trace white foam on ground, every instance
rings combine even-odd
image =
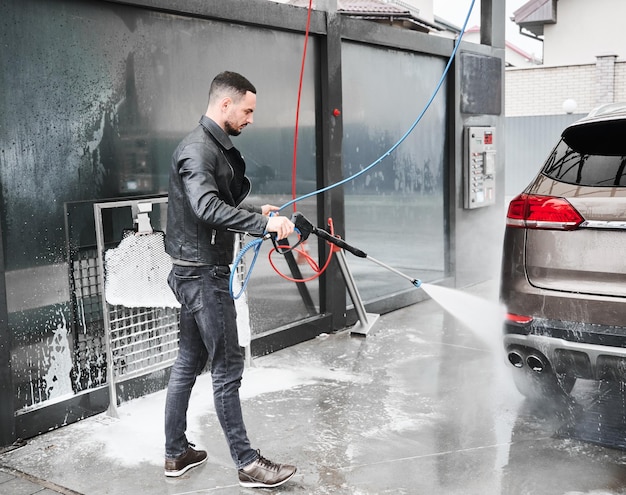
[[[81,451],[93,449],[94,445],[98,446],[98,454],[111,458],[125,466],[134,466],[144,463],[159,465],[163,463],[165,438],[163,430],[164,410],[166,390],[127,402],[118,407],[119,419],[115,419],[103,414],[73,425],[84,430],[84,445],[76,447]],[[240,394],[243,401],[265,394],[274,393],[331,380],[339,382],[359,380],[361,378],[343,370],[332,370],[314,367],[303,367],[296,369],[290,369],[267,367],[250,367],[245,371]],[[200,437],[202,429],[207,427],[201,419],[208,414],[214,414],[211,378],[207,372],[198,378],[193,390],[188,413],[188,425],[187,436],[192,441]]]

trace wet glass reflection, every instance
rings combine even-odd
[[[12,88],[13,97],[5,99],[0,137],[3,152],[0,172],[3,206],[1,213],[6,266],[9,325],[13,338],[12,364],[17,410],[25,410],[47,401],[103,385],[105,370],[100,296],[97,292],[95,244],[92,203],[106,199],[166,193],[171,155],[180,139],[192,129],[206,108],[209,83],[222,69],[243,72],[257,87],[259,97],[253,125],[235,143],[245,157],[254,186],[251,201],[281,205],[290,199],[295,110],[303,36],[99,2],[47,2],[43,0],[28,0],[6,6],[2,39],[10,58],[0,60],[5,88]],[[275,276],[264,259],[255,270],[256,283],[249,288],[253,333],[285,325],[310,314],[294,284]],[[300,118],[297,194],[309,192],[315,183],[316,164],[315,147],[314,77],[315,43],[311,42],[303,87]],[[273,46],[272,57],[258,57],[258,46]],[[302,207],[315,219],[315,198]],[[311,297],[317,305],[317,283],[311,283]],[[113,218],[106,226],[113,231],[120,226]],[[286,312],[284,300],[293,300]]]
[[[346,224],[346,239],[370,255],[411,276],[427,281],[439,278],[445,273],[444,182],[445,156],[445,83],[427,113],[409,137],[389,156],[369,171],[345,186]],[[438,58],[344,42],[342,56],[343,71],[344,127],[343,154],[345,177],[358,173],[388,151],[405,134],[424,107],[438,83],[446,63]],[[349,256],[348,261],[362,297],[366,301],[410,287],[383,269],[365,260]]]

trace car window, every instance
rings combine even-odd
[[[543,168],[542,173],[555,180],[578,185],[599,187],[603,186],[610,187],[626,185],[626,156],[619,156],[579,153],[568,146],[562,139],[549,156]]]

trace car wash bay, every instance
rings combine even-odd
[[[486,26],[494,26],[484,44],[462,44],[446,78],[441,79],[455,44],[450,39],[346,17],[333,10],[312,12],[309,42],[302,80],[297,165],[293,167],[295,114],[308,10],[261,0],[232,3],[187,2],[183,8],[162,0],[146,2],[31,0],[8,5],[0,41],[14,57],[1,59],[6,104],[2,114],[0,183],[2,187],[0,289],[0,437],[2,447],[104,411],[115,394],[122,401],[165,388],[171,359],[160,348],[149,367],[121,378],[114,369],[128,371],[130,353],[110,349],[112,313],[125,324],[118,341],[131,342],[143,334],[162,347],[175,317],[157,308],[129,308],[104,299],[102,250],[112,250],[139,225],[138,202],[159,201],[166,196],[170,157],[178,141],[195,126],[205,109],[209,81],[225,68],[243,73],[255,83],[259,95],[254,126],[237,140],[254,187],[250,201],[283,205],[291,198],[294,178],[298,197],[349,177],[376,160],[397,141],[435,95],[414,133],[376,168],[342,186],[299,202],[296,208],[322,228],[332,224],[336,234],[394,268],[426,282],[461,287],[487,279],[497,266],[500,232],[495,228],[503,214],[503,201],[472,210],[463,208],[463,137],[466,126],[491,126],[497,143],[502,116],[503,33],[494,28],[504,16],[503,6],[482,1]],[[264,251],[248,286],[253,356],[259,356],[351,325],[358,320],[336,259],[321,278],[299,285],[282,279],[270,268]],[[381,314],[424,300],[423,292],[368,261],[352,257],[348,261],[367,312]],[[154,205],[150,213],[153,229],[166,233],[163,205]],[[321,266],[329,253],[327,243],[310,240],[308,248]],[[503,152],[492,155],[497,187],[503,186]],[[107,210],[97,222],[95,210]],[[280,259],[282,272],[290,270]]]
[[[5,105],[1,114],[0,309],[0,438],[7,451],[1,456],[0,491],[31,494],[43,486],[64,493],[240,493],[207,395],[197,386],[190,426],[195,443],[209,450],[210,462],[179,480],[165,480],[162,474],[162,413],[167,367],[119,385],[119,420],[104,414],[109,401],[103,311],[106,306],[99,288],[94,206],[164,196],[170,155],[178,140],[195,125],[206,104],[207,85],[214,74],[226,68],[242,72],[255,83],[260,94],[254,128],[239,140],[259,201],[283,204],[291,195],[294,112],[307,11],[265,1],[223,2],[188,1],[183,8],[164,0],[134,2],[22,0],[6,7],[0,38],[10,57],[0,57]],[[619,389],[583,383],[576,386],[577,402],[535,409],[516,393],[499,354],[500,330],[470,330],[409,283],[362,260],[347,258],[368,312],[382,314],[366,338],[349,334],[356,317],[336,263],[319,282],[308,283],[308,304],[293,283],[281,281],[265,262],[258,265],[249,287],[253,359],[242,391],[248,427],[256,445],[269,457],[299,465],[299,474],[281,493],[621,493],[624,475],[621,429],[625,412]],[[393,267],[433,285],[470,287],[493,300],[496,288],[474,284],[493,279],[498,266],[503,205],[503,152],[495,152],[496,202],[484,208],[464,209],[463,140],[466,127],[492,126],[497,146],[502,143],[503,4],[482,0],[484,45],[463,44],[449,75],[413,137],[371,174],[297,207],[322,227],[331,216],[337,234]],[[440,77],[453,48],[452,40],[315,11],[303,87],[297,180],[299,194],[334,183],[371,163],[395,142],[422,109]],[[114,247],[135,219],[127,207],[103,219],[107,247]],[[309,246],[324,260],[325,244]],[[165,231],[154,208],[153,227]]]
[[[534,494],[538,495],[623,494],[626,483],[626,452],[606,445],[625,442],[620,432],[625,412],[623,395],[609,387],[580,382],[575,391],[575,402],[535,408],[518,394],[505,367],[503,354],[483,339],[489,332],[478,334],[432,300],[381,316],[366,338],[342,332],[317,338],[254,360],[254,365],[246,370],[242,391],[244,414],[252,441],[266,456],[298,465],[297,475],[275,493],[358,495],[401,494],[491,495]],[[0,464],[30,475],[29,480],[14,472],[0,471],[0,493],[34,493],[34,488],[45,486],[63,493],[132,495],[140,493],[155,495],[256,493],[240,487],[211,403],[209,379],[202,376],[192,398],[189,425],[193,442],[209,451],[209,462],[174,480],[163,477],[161,418],[165,395],[162,391],[122,404],[118,420],[102,414],[35,438],[24,447],[0,456]],[[494,283],[485,283],[463,292],[492,301],[497,291]],[[17,491],[17,487],[30,487],[33,492]]]

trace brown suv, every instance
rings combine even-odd
[[[504,329],[504,345],[517,387],[522,394],[537,399],[562,391],[570,393],[577,379],[607,380],[614,379],[626,381],[626,104],[611,104],[599,108],[567,127],[539,173],[523,193],[513,199],[508,208],[503,249],[500,296],[508,311]]]

